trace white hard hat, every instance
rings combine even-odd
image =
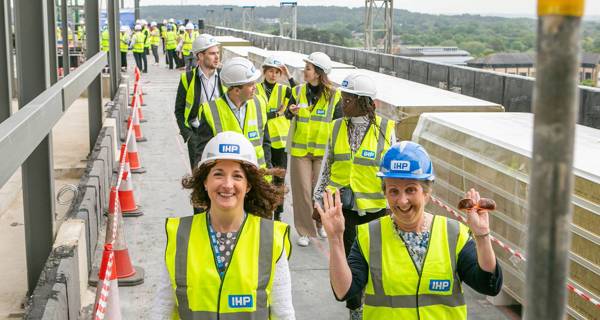
[[[125,26],[121,26],[120,28],[120,32],[126,32],[128,31],[128,27],[124,25]]]
[[[141,24],[142,22],[142,20],[140,19],[136,19],[135,23],[137,24]]]
[[[222,82],[226,87],[230,87],[239,85],[243,85],[258,80],[261,76],[260,70],[256,69],[252,62],[245,58],[241,57],[234,57],[224,62],[223,67],[220,73],[220,77]]]
[[[219,133],[210,140],[209,141],[204,148],[200,162],[198,163],[198,167],[208,163],[211,163],[217,160],[237,160],[254,166],[258,168],[258,163],[255,149],[250,141],[241,133],[229,131]]]
[[[150,25],[153,27],[157,26],[157,23],[154,21],[152,21]]]
[[[264,67],[269,67],[280,68],[283,64],[283,62],[278,57],[274,56],[268,56],[264,61],[262,65]]]
[[[193,24],[192,23],[188,23],[185,25],[185,29],[188,30],[193,30],[194,28]]]
[[[167,21],[170,23],[175,23],[175,22],[174,18],[171,18]]]
[[[303,59],[303,61],[310,63],[320,68],[327,74],[329,74],[331,70],[331,65],[332,63],[330,57],[326,54],[322,52],[312,52],[308,57]]]
[[[140,24],[136,24],[134,27],[135,32],[136,31],[140,31],[142,30],[142,26]]]
[[[144,19],[141,20],[142,25],[146,25],[149,23]]]
[[[181,31],[185,31],[185,27],[183,26],[179,26],[179,29],[177,30]]]
[[[358,73],[354,73],[347,76],[342,82],[340,87],[340,91],[361,96],[367,96],[371,98],[371,99],[375,99],[377,92],[376,88],[375,83],[369,76],[362,74]]]
[[[167,20],[165,19],[163,19],[162,23],[165,24],[167,23]]]
[[[192,52],[195,54],[206,50],[211,47],[216,46],[220,44],[216,39],[216,38],[209,34],[204,33],[204,34],[199,35],[194,41],[192,45]]]

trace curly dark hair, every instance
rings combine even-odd
[[[285,170],[280,168],[265,169],[256,167],[246,163],[240,163],[241,166],[245,173],[248,184],[251,187],[244,200],[244,210],[249,213],[265,218],[271,218],[275,209],[283,202],[285,191],[285,185],[276,185],[265,180],[265,177],[269,175],[275,177],[283,178],[285,175]],[[211,202],[208,193],[204,187],[204,183],[211,169],[215,166],[216,162],[215,162],[195,168],[192,174],[185,176],[182,180],[182,186],[186,189],[192,189],[191,197],[191,203],[194,208],[210,209]]]

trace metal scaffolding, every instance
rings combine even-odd
[[[255,6],[243,6],[242,9],[242,29],[244,30],[251,31],[254,29],[255,13]]]
[[[381,38],[376,38],[376,33],[383,32],[383,52],[388,53],[392,53],[393,23],[393,0],[365,0],[365,49],[369,50],[382,51],[379,47],[377,43]],[[383,26],[377,26],[376,24],[383,20]]]
[[[223,16],[222,23],[224,27],[232,27],[232,17],[233,7],[224,7],[223,10]]]
[[[280,28],[280,36],[288,37],[293,39],[297,39],[297,2],[282,1],[280,4],[280,16],[279,20]]]

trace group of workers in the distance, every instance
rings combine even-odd
[[[328,79],[332,61],[325,53],[314,52],[305,59],[304,83],[299,84],[291,78],[285,65],[275,56],[267,58],[259,70],[246,58],[233,58],[221,64],[218,41],[206,33],[194,39],[191,50],[197,65],[181,75],[175,106],[175,113],[182,137],[187,144],[192,173],[182,180],[183,187],[190,190],[194,214],[184,217],[168,218],[166,224],[167,239],[163,282],[160,286],[155,313],[162,319],[295,319],[288,259],[293,252],[289,226],[281,221],[286,190],[285,175],[288,169],[293,203],[292,212],[298,247],[308,247],[315,237],[327,238],[329,243],[329,278],[335,299],[346,302],[350,319],[467,319],[467,309],[462,287],[463,282],[482,294],[497,295],[502,287],[502,273],[491,245],[488,211],[485,207],[471,206],[466,209],[467,225],[425,211],[435,179],[431,158],[423,147],[412,141],[396,141],[393,122],[378,116],[375,111],[376,83],[365,74],[350,74],[337,89]],[[472,188],[464,197],[477,204],[481,195]],[[321,319],[333,319],[325,313]]]
[[[154,60],[153,65],[159,65],[159,47],[162,47],[162,52],[165,57],[165,64],[169,69],[190,70],[196,65],[195,55],[192,54],[192,44],[196,38],[200,36],[198,25],[188,21],[175,21],[174,19],[164,20],[160,24],[155,21],[149,23],[143,19],[137,19],[132,31],[130,27],[126,25],[120,26],[120,34],[119,45],[121,56],[121,70],[126,71],[128,66],[127,61],[127,53],[131,51],[134,57],[137,68],[144,73],[148,73],[148,55],[152,54]],[[108,26],[104,25],[102,30],[101,37],[101,50],[108,52],[110,47],[109,34]]]

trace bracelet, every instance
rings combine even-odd
[[[490,235],[490,232],[480,235],[473,234],[474,237],[477,238],[484,238]]]

